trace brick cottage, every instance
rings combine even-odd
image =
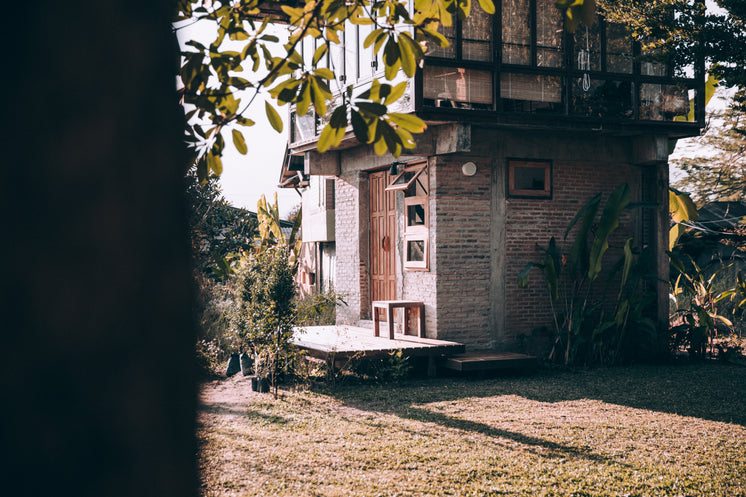
[[[307,291],[332,286],[349,304],[337,310],[337,323],[372,327],[372,301],[406,300],[424,303],[426,337],[462,342],[472,349],[516,349],[539,326],[550,325],[551,316],[546,289],[537,271],[526,288],[518,288],[517,273],[529,262],[542,258],[536,244],[545,245],[551,236],[561,240],[570,220],[588,199],[600,191],[607,195],[622,182],[631,185],[633,201],[647,201],[657,207],[626,211],[612,242],[618,247],[631,236],[637,246],[651,246],[656,253],[658,325],[665,326],[667,316],[668,158],[672,139],[698,134],[703,122],[703,77],[689,77],[662,62],[644,58],[639,45],[628,39],[624,28],[598,18],[591,28],[567,32],[552,0],[502,0],[494,17],[486,14],[473,2],[471,18],[443,31],[452,47],[431,49],[396,111],[413,113],[428,122],[426,133],[416,136],[417,147],[398,158],[376,155],[371,146],[359,143],[351,132],[337,149],[321,154],[315,149],[323,119],[311,112],[305,116],[291,115],[292,129],[281,179],[284,186],[303,187],[303,238],[307,249],[300,276]],[[345,36],[350,47],[328,63],[343,69],[347,83],[362,87],[380,75],[371,53],[354,44],[366,36],[365,26],[350,27]]]

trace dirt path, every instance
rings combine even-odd
[[[200,387],[198,412],[200,421],[210,416],[240,416],[246,413],[246,403],[262,394],[251,391],[251,377],[246,377],[239,373],[227,378],[222,377],[202,383]]]

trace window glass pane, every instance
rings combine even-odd
[[[514,167],[514,189],[521,190],[526,190],[545,191],[545,167]]]
[[[295,115],[294,124],[294,137],[295,141],[302,141],[310,139],[315,136],[315,124],[314,113],[311,108],[306,115]]]
[[[407,240],[407,262],[425,262],[425,244],[424,240]]]
[[[346,81],[346,70],[344,60],[345,49],[344,42],[344,37],[345,33],[341,33],[340,40],[343,44],[330,44],[330,63],[332,71],[334,71],[337,81]],[[332,91],[336,90],[332,84]]]
[[[607,71],[610,72],[624,73],[629,74],[633,72],[632,41],[623,25],[619,24],[607,24],[606,31]]]
[[[492,16],[484,12],[477,1],[471,4],[471,11],[469,17],[462,22],[462,58],[469,60],[490,61],[492,58],[491,43],[492,35]]]
[[[407,226],[421,226],[425,225],[425,209],[424,205],[420,204],[415,204],[407,206]]]
[[[528,65],[530,62],[530,23],[529,0],[504,0],[502,10],[502,62],[508,64],[517,64]],[[553,10],[558,10],[553,7]]]
[[[667,76],[667,67],[658,50],[642,50],[642,60],[640,66],[640,74],[648,76]],[[643,47],[647,41],[643,41]]]
[[[303,57],[304,67],[304,71],[310,71],[312,67],[312,63],[314,50],[314,41],[308,38],[304,38],[301,42],[302,46],[301,49],[301,53]]]
[[[579,78],[573,82],[572,88],[571,113],[592,117],[627,118],[633,118],[633,86],[631,82],[625,81],[601,80],[594,79],[589,81],[590,84],[587,91],[583,85],[583,80]]]
[[[583,25],[578,26],[574,34],[574,68],[583,71],[601,71],[601,54],[600,31],[600,24],[597,18],[590,28]]]
[[[428,42],[428,47],[426,55],[436,57],[455,58],[455,26],[444,26],[441,24],[438,29],[441,34],[446,37],[449,43],[449,47],[440,47],[436,42]],[[454,24],[456,22],[454,18]]]
[[[347,83],[354,83],[359,78],[357,46],[362,42],[358,40],[358,26],[352,25],[349,21],[346,23],[345,40],[345,59],[346,77]]]
[[[555,6],[555,0],[536,0],[536,9],[537,27],[536,31],[537,39],[537,65],[545,67],[560,67],[562,64],[562,45],[563,23],[562,14]]]
[[[490,72],[463,68],[425,66],[424,73],[423,98],[431,100],[430,104],[447,107],[478,108],[491,108],[493,91],[492,86],[492,76]]]
[[[373,70],[371,65],[373,60],[373,56],[372,47],[366,48],[363,47],[364,40],[373,29],[373,27],[369,25],[359,25],[359,43],[357,46],[359,51],[358,55],[359,59],[359,79],[368,79],[376,72]]]
[[[562,112],[562,94],[561,81],[559,77],[551,76],[501,73],[500,93],[503,100],[504,110],[511,111],[530,112],[539,111]]]
[[[678,120],[686,120],[686,117],[689,112],[689,99],[688,90],[685,86],[675,85],[642,84],[640,90],[640,119],[649,120],[663,120],[667,121]]]

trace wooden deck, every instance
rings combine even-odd
[[[374,330],[350,326],[316,326],[302,328],[306,331],[296,333],[292,341],[294,345],[306,351],[312,356],[326,361],[346,359],[354,356],[370,358],[381,357],[400,349],[408,356],[424,356],[434,358],[444,355],[461,353],[465,351],[465,347],[462,343],[425,338],[409,335],[396,334],[394,340],[387,337],[374,337]]]

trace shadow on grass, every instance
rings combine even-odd
[[[416,407],[409,407],[399,412],[395,412],[398,416],[415,421],[435,423],[443,427],[486,435],[495,439],[508,439],[519,443],[526,447],[541,450],[544,457],[563,459],[570,459],[577,458],[600,463],[613,463],[619,466],[629,466],[614,459],[595,454],[591,451],[512,431],[496,428],[487,424],[459,418]]]
[[[360,410],[388,412],[405,417],[414,404],[506,395],[513,395],[536,401],[548,403],[587,399],[634,408],[730,423],[746,426],[746,367],[709,361],[697,364],[655,366],[637,366],[554,372],[542,371],[529,376],[504,376],[478,379],[458,377],[408,381],[397,385],[373,384],[346,386],[327,393]],[[452,423],[447,419],[440,419],[441,424]]]

